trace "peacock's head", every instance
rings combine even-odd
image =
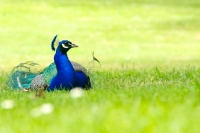
[[[79,46],[77,45],[76,45],[67,40],[62,40],[61,42],[60,40],[57,50],[58,48],[64,53],[66,53],[69,49],[74,48]]]
[[[69,49],[74,48],[79,46],[77,45],[76,45],[71,42],[67,40],[64,40],[60,41],[58,45],[57,50],[59,50],[63,53],[66,53]],[[53,39],[51,45],[52,50],[55,51],[54,43],[57,37],[57,34]]]

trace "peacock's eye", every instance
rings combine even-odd
[[[68,48],[67,44],[64,42],[62,45],[63,48]]]

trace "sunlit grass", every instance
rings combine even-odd
[[[14,108],[8,109],[0,108],[1,115],[4,121],[0,120],[1,131],[16,132],[38,132],[39,129],[42,132],[56,132],[54,131],[64,132],[124,132],[125,129],[128,132],[198,132],[199,126],[200,111],[199,104],[200,86],[199,69],[192,68],[179,70],[163,70],[156,68],[155,69],[138,71],[138,70],[109,71],[93,72],[92,76],[93,90],[84,91],[79,97],[72,97],[71,92],[61,91],[57,91],[50,93],[44,91],[44,97],[36,97],[35,92],[23,93],[20,91],[12,91],[5,88],[0,90],[0,103],[5,102],[5,100],[14,102]],[[12,124],[12,128],[7,128]],[[19,126],[23,124],[23,127]]]

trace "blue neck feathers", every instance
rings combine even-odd
[[[58,73],[58,75],[62,75],[62,76],[66,75],[71,76],[73,77],[75,74],[73,67],[71,64],[71,62],[70,62],[66,53],[62,53],[58,48],[56,51],[56,53],[54,57],[54,59]]]
[[[56,89],[60,89],[64,88],[66,89],[70,89],[76,86],[77,82],[77,80],[75,72],[71,63],[68,58],[66,53],[64,53],[60,50],[59,49],[58,47],[57,49],[54,57],[54,61],[57,69],[57,73],[55,77],[52,79],[50,84],[49,91],[52,90]]]

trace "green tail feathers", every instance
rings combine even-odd
[[[30,84],[33,79],[38,75],[40,74],[40,72],[36,70],[35,71],[35,67],[39,64],[29,61],[28,62],[22,63],[21,62],[18,66],[14,67],[11,73],[8,77],[10,78],[9,86],[14,89],[21,89],[30,88]]]

